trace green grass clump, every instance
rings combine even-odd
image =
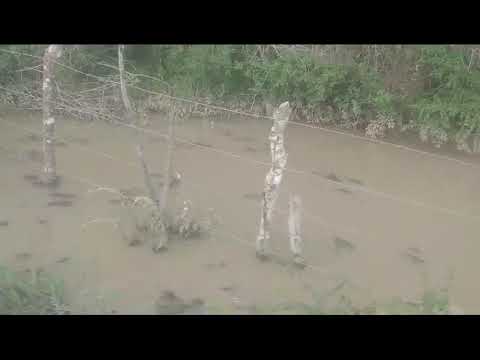
[[[35,271],[30,273],[29,280],[25,273],[16,273],[4,267],[0,267],[0,315],[59,315],[68,314],[64,300],[64,290],[63,283],[54,279],[43,272]]]

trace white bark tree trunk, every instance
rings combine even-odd
[[[128,123],[133,123],[134,116],[131,104],[129,99],[125,81],[124,58],[124,53],[125,45],[118,45],[118,61],[120,81],[120,87],[122,100],[126,111]]]
[[[287,154],[284,147],[284,131],[292,112],[292,110],[288,102],[283,102],[273,114],[274,121],[269,138],[272,160],[272,166],[266,177],[264,190],[259,233],[256,242],[256,252],[258,257],[262,259],[266,257],[266,247],[270,237],[270,229],[274,207],[278,196],[279,188],[287,161]]]
[[[54,69],[55,61],[61,57],[62,51],[62,45],[50,45],[46,50],[43,59],[43,84],[42,88],[43,102],[42,106],[43,116],[43,149],[44,159],[43,180],[45,184],[50,185],[55,184],[57,179],[56,170],[55,143],[55,119],[53,115],[53,91]]]
[[[161,212],[163,213],[167,210],[170,185],[172,177],[173,159],[174,150],[175,144],[175,126],[176,112],[177,110],[175,105],[172,105],[173,107],[170,112],[169,117],[168,143],[167,148],[167,154],[165,163],[164,178],[165,179],[163,184],[161,200],[160,207]]]
[[[160,236],[158,237],[153,249],[156,253],[166,248],[168,241],[167,222],[167,212],[169,196],[170,184],[172,176],[173,158],[175,139],[175,121],[177,108],[173,103],[169,116],[169,124],[167,152],[164,173],[164,179],[161,198],[160,199],[159,209],[163,222]]]
[[[289,234],[290,248],[293,254],[293,259],[295,264],[302,267],[306,265],[304,259],[302,255],[302,241],[301,230],[301,213],[302,207],[301,198],[297,195],[291,195],[289,202],[289,217],[288,222]]]

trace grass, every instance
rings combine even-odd
[[[63,315],[68,313],[64,299],[64,289],[63,282],[54,279],[43,272],[39,271],[33,271],[20,273],[14,272],[4,267],[0,267],[0,315]]]

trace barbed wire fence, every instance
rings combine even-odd
[[[155,136],[165,141],[169,138],[167,134],[134,124],[126,123],[123,117],[116,112],[103,106],[91,106],[92,99],[98,98],[99,93],[104,94],[100,97],[105,104],[105,93],[119,87],[121,83],[115,79],[102,77],[84,72],[55,60],[56,64],[69,70],[97,80],[101,84],[89,89],[76,92],[66,92],[57,85],[57,99],[52,102],[56,109],[63,110],[79,118],[89,117],[95,119],[104,120],[116,125],[131,129],[137,133]],[[410,199],[379,191],[362,185],[341,184],[346,188],[408,205],[467,219],[477,222],[480,217],[460,212],[453,209],[435,206],[414,199]],[[141,92],[146,95],[155,96],[172,101],[211,109],[226,113],[239,115],[252,118],[274,121],[274,117],[230,108],[147,89],[127,81],[127,87]],[[289,124],[310,128],[320,131],[348,136],[361,140],[394,147],[438,159],[455,162],[461,165],[476,168],[480,168],[477,164],[384,141],[294,121],[288,120]],[[204,151],[213,152],[230,158],[249,163],[255,166],[271,167],[271,162],[262,161],[218,148],[205,145],[175,135],[174,141],[196,147]],[[118,161],[138,170],[138,163],[126,161],[94,148],[70,142],[71,145],[76,146],[83,151],[114,161]],[[339,186],[337,181],[326,178],[307,170],[299,169],[288,166],[283,170],[288,173],[311,177],[320,182],[333,186]],[[331,225],[319,215],[303,210],[306,217],[333,233],[339,228]],[[62,176],[81,183],[95,189],[104,188],[113,188],[84,178],[62,173]],[[41,95],[37,93],[28,93],[5,87],[0,87],[4,91],[25,96],[35,102],[41,103]],[[255,247],[254,241],[246,240],[227,229],[224,234],[245,245]],[[2,123],[39,136],[43,136],[41,132],[25,128],[2,118]],[[203,185],[187,179],[182,179],[184,183],[201,190]],[[310,264],[306,267],[323,273],[329,272],[321,266]],[[41,57],[15,51],[0,49],[2,51],[23,56],[29,56],[41,59]],[[139,76],[145,76],[154,80],[163,81],[152,76],[127,73],[131,80]],[[288,211],[276,208],[275,212],[288,217]],[[33,67],[18,71],[38,71],[38,65]],[[344,228],[343,230],[353,233],[357,233],[359,229]],[[56,137],[57,141],[69,142],[65,139]],[[9,155],[9,149],[1,147],[3,151]],[[33,110],[40,109],[33,106]],[[114,66],[107,64],[102,64],[106,66]],[[112,108],[120,104],[116,103]]]

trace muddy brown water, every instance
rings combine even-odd
[[[18,269],[41,268],[63,278],[71,303],[79,310],[94,313],[101,307],[128,314],[155,313],[158,298],[166,291],[187,300],[200,299],[214,313],[242,313],[242,309],[254,306],[273,306],[289,302],[311,302],[314,294],[327,292],[345,280],[352,286],[343,288],[356,304],[386,300],[396,296],[416,301],[426,285],[433,288],[449,286],[451,301],[469,313],[480,313],[480,289],[475,286],[480,267],[479,221],[474,218],[480,216],[480,169],[350,137],[289,125],[286,131],[287,167],[305,170],[305,174],[286,173],[277,205],[280,212],[275,215],[271,245],[282,261],[258,262],[253,247],[259,224],[259,206],[267,167],[233,158],[211,150],[220,149],[265,162],[270,160],[266,141],[271,123],[256,119],[216,119],[212,129],[196,118],[180,122],[176,131],[179,137],[207,146],[177,146],[174,164],[184,180],[172,196],[172,201],[192,200],[198,208],[214,208],[222,223],[210,238],[171,243],[167,252],[155,255],[148,246],[128,247],[110,222],[84,224],[93,218],[110,219],[118,215],[118,204],[111,193],[88,193],[96,185],[143,191],[142,172],[136,158],[135,143],[142,140],[145,145],[145,156],[152,173],[161,174],[166,146],[162,141],[152,141],[130,129],[98,122],[88,124],[68,119],[58,119],[57,132],[67,145],[57,148],[57,166],[63,181],[55,190],[31,185],[41,169],[37,154],[41,153],[41,141],[8,123],[41,132],[41,116],[37,113],[2,111],[0,115],[0,196],[0,263]],[[303,229],[305,258],[313,266],[301,271],[288,266],[289,255],[286,214],[289,193],[300,194],[304,206]],[[359,191],[360,186],[439,207],[453,209],[471,217],[455,216]],[[148,128],[166,133],[167,121],[159,117],[152,119]],[[414,255],[423,261],[412,261],[411,248],[418,249]],[[94,152],[110,154],[114,160]]]

